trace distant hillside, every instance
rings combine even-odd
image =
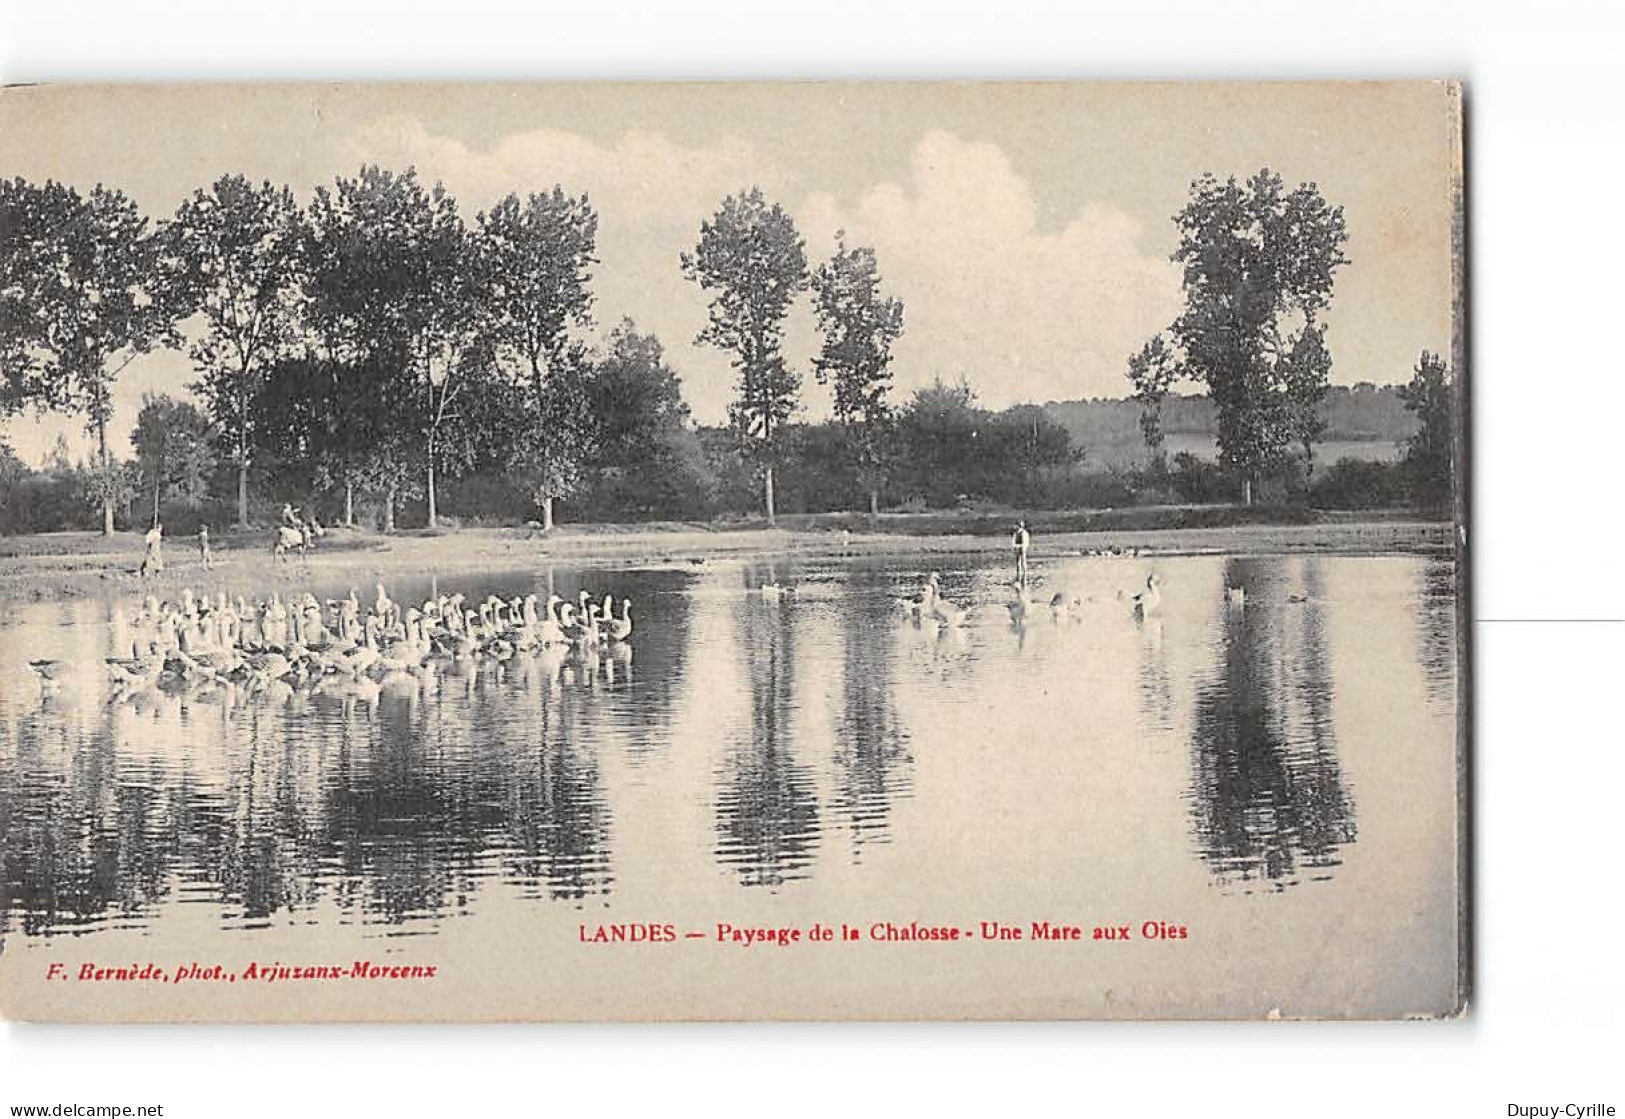
[[[1405,410],[1396,388],[1363,382],[1352,386],[1333,386],[1320,411],[1327,421],[1324,452],[1316,455],[1332,462],[1339,458],[1390,459],[1398,456],[1398,446],[1417,430],[1415,418]],[[1083,448],[1088,462],[1101,466],[1126,467],[1142,462],[1146,452],[1138,424],[1141,405],[1130,399],[1095,399],[1051,402],[1043,406],[1046,415],[1069,430],[1074,446]],[[1187,450],[1201,457],[1216,457],[1216,411],[1207,396],[1175,395],[1164,402],[1163,423],[1169,454]]]

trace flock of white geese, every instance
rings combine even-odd
[[[1020,626],[1047,615],[1054,622],[1066,621],[1073,611],[1096,600],[1091,596],[1087,599],[1056,591],[1046,603],[1033,597],[1027,581],[1019,579],[1009,584],[1015,594],[1006,605],[1013,625]],[[904,616],[916,623],[934,622],[943,626],[958,627],[968,623],[972,609],[950,601],[943,593],[939,574],[932,572],[916,597],[903,601]],[[1143,619],[1158,614],[1162,605],[1160,576],[1153,573],[1147,576],[1143,589],[1131,595],[1118,592],[1115,599],[1127,603],[1135,617]]]
[[[413,679],[433,670],[467,671],[482,663],[504,662],[521,653],[626,650],[634,628],[629,598],[599,597],[583,589],[574,603],[550,593],[544,601],[534,594],[504,599],[493,594],[475,604],[459,593],[436,595],[419,604],[401,605],[379,583],[369,603],[353,589],[346,598],[323,601],[308,593],[283,598],[279,592],[257,601],[183,591],[178,602],[147,597],[135,621],[130,656],[105,658],[115,691],[134,692],[161,686],[231,683],[253,694],[275,683],[340,686]],[[965,626],[973,612],[944,595],[939,574],[932,572],[915,596],[902,601],[905,618],[918,625]],[[1026,581],[1017,580],[1007,607],[1013,626],[1047,616],[1060,623],[1076,608],[1095,601],[1056,593],[1046,602],[1034,598]],[[1161,579],[1153,572],[1138,593],[1116,595],[1138,619],[1156,615],[1161,609]],[[79,668],[59,659],[29,662],[48,689]],[[794,589],[774,582],[756,587],[756,593],[771,601],[794,597]]]
[[[218,593],[212,597],[185,589],[179,601],[160,601],[149,595],[135,621],[130,656],[105,658],[114,689],[141,690],[159,686],[227,682],[244,687],[250,695],[275,683],[386,682],[393,675],[413,679],[425,671],[467,669],[483,662],[506,661],[518,654],[548,650],[596,652],[609,647],[624,648],[634,632],[630,600],[621,598],[617,614],[613,595],[600,599],[584,589],[574,604],[552,594],[542,603],[535,594],[505,599],[492,595],[475,604],[460,594],[438,595],[419,604],[401,605],[380,584],[367,604],[354,589],[346,598],[324,602],[309,593],[284,598],[277,592],[255,603]],[[81,669],[57,659],[29,662],[48,688]]]

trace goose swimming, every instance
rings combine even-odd
[[[565,643],[565,635],[556,610],[563,601],[557,594],[549,594],[545,604],[544,616],[538,625],[538,636],[543,646],[558,645]]]
[[[939,576],[934,571],[929,577],[927,585],[931,593],[931,602],[930,615],[947,626],[959,626],[965,624],[968,618],[969,611],[945,599],[941,594]]]
[[[914,621],[918,622],[931,616],[937,590],[937,585],[933,577],[927,581],[915,598],[904,601],[902,605],[906,615]]]
[[[1049,606],[1052,619],[1057,622],[1067,621],[1071,607],[1080,606],[1081,602],[1075,598],[1069,600],[1063,592],[1057,592],[1050,598]]]
[[[1144,618],[1159,612],[1161,607],[1160,578],[1154,571],[1147,577],[1145,590],[1134,595],[1131,600],[1136,617]]]
[[[623,598],[621,603],[622,611],[620,617],[615,617],[611,611],[608,616],[609,634],[612,641],[619,642],[624,642],[630,637],[633,629],[633,624],[630,614],[630,600]]]

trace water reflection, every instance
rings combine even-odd
[[[1451,745],[1454,689],[1453,569],[1447,560],[1278,558],[1157,560],[1166,596],[1161,614],[1137,622],[1116,592],[1141,587],[1152,564],[1130,558],[1080,558],[1034,565],[1047,605],[1013,627],[1003,567],[941,562],[816,560],[756,568],[712,563],[704,570],[543,572],[468,580],[480,594],[611,592],[633,599],[638,621],[632,646],[598,655],[551,653],[428,674],[298,689],[280,683],[251,697],[230,686],[137,692],[114,701],[96,684],[44,692],[26,665],[28,656],[70,657],[93,665],[128,648],[127,623],[117,608],[91,601],[0,607],[0,931],[30,937],[153,927],[182,908],[229,930],[348,923],[380,936],[437,932],[449,920],[528,920],[591,906],[650,906],[671,890],[718,910],[804,889],[809,879],[978,897],[1008,884],[1012,862],[1051,884],[1082,882],[1079,859],[1172,880],[1194,869],[1224,897],[1334,878],[1352,850],[1389,851],[1404,833],[1396,780],[1373,788],[1371,760],[1397,743]],[[910,623],[900,608],[934,566],[950,599],[975,607],[966,627]],[[1452,789],[1403,787],[1405,798],[1449,804]],[[773,581],[798,589],[793,597],[760,594]],[[1069,609],[1051,613],[1046,596],[1063,592]]]
[[[910,796],[913,758],[896,708],[895,649],[901,631],[890,610],[890,583],[873,572],[854,572],[846,588],[854,602],[873,605],[867,609],[851,609],[842,613],[841,686],[835,720],[835,760],[838,772],[833,811],[844,821],[852,860],[861,862],[866,845],[890,840],[889,820],[894,801]],[[963,640],[962,632],[938,638],[952,645]]]
[[[1140,702],[1140,716],[1145,724],[1165,731],[1171,729],[1174,709],[1173,694],[1167,665],[1164,626],[1161,616],[1154,615],[1140,620],[1138,691]]]
[[[1420,662],[1431,702],[1447,702],[1453,699],[1455,686],[1457,597],[1455,565],[1441,558],[1423,564],[1418,567],[1418,608],[1416,613]]]
[[[796,654],[793,621],[796,604],[793,598],[746,591],[735,608],[736,644],[745,666],[750,718],[748,735],[733,742],[717,774],[717,860],[734,868],[744,885],[774,887],[804,876],[817,848],[819,809],[811,771],[795,757],[793,727]]]
[[[1278,889],[1295,883],[1301,875],[1320,877],[1337,862],[1338,850],[1356,839],[1353,804],[1341,777],[1331,713],[1332,690],[1323,620],[1325,590],[1317,559],[1300,561],[1300,590],[1289,590],[1286,563],[1232,558],[1225,563],[1218,665],[1209,681],[1197,690],[1193,740],[1192,819],[1200,853],[1223,883],[1265,880]]]

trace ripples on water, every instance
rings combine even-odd
[[[632,647],[597,656],[546,654],[385,688],[351,685],[243,697],[230,687],[148,692],[109,704],[100,658],[128,650],[127,607],[97,601],[5,606],[0,622],[0,847],[4,876],[0,930],[29,937],[160,925],[194,902],[226,929],[345,922],[390,935],[431,932],[496,905],[603,909],[633,890],[674,887],[703,902],[795,891],[822,875],[930,874],[887,884],[896,894],[976,888],[976,874],[1075,877],[1061,820],[1109,814],[1173,824],[1164,850],[1138,832],[1110,856],[1159,874],[1198,864],[1221,895],[1317,887],[1335,880],[1346,854],[1384,831],[1394,805],[1350,781],[1345,758],[1453,734],[1455,641],[1452,566],[1444,560],[1287,558],[1059,559],[1034,569],[1043,600],[1056,588],[1083,601],[1063,618],[1010,624],[1003,567],[941,568],[947,597],[978,609],[962,631],[906,623],[899,606],[926,575],[917,562],[815,560],[685,571],[565,571],[456,580],[471,595],[609,591],[632,598],[638,623]],[[978,865],[976,836],[1002,825],[1034,836],[1035,865]],[[26,661],[46,655],[90,664],[85,683],[44,694]],[[1120,598],[1155,568],[1166,579],[1162,615],[1138,623]],[[1137,791],[1130,803],[1065,799],[1106,776]],[[797,586],[798,595],[776,602],[749,589],[772,579]],[[1381,687],[1342,687],[1381,663]],[[431,593],[428,582],[391,589],[404,600]],[[1448,804],[1453,788],[1409,791]],[[1231,605],[1226,587],[1244,588],[1245,606]]]

